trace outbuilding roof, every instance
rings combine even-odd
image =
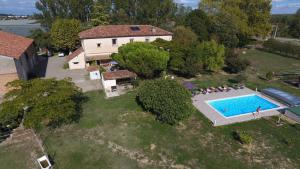
[[[79,48],[72,53],[66,57],[67,62],[71,61],[72,59],[76,57],[83,52],[83,48],[81,47]]]
[[[28,38],[10,33],[0,31],[0,55],[10,57],[17,59],[19,59],[26,50],[32,45],[33,41],[33,39]]]
[[[120,71],[107,72],[103,73],[103,76],[104,80],[115,80],[119,79],[134,78],[138,76],[134,73],[127,70],[118,70]]]
[[[172,35],[172,33],[163,29],[149,25],[107,25],[103,26],[98,26],[84,31],[79,33],[79,34],[80,39],[84,39],[103,38],[122,37],[127,37],[146,36],[165,36]]]

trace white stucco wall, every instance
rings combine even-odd
[[[106,80],[104,79],[102,73],[101,75],[101,79],[103,87],[105,90],[105,91],[109,91],[110,92],[111,91],[111,87],[113,86],[117,86],[116,81],[117,80]]]
[[[92,80],[96,80],[101,78],[100,75],[100,71],[93,71],[89,73],[90,75],[90,79]]]
[[[110,55],[113,53],[117,53],[119,47],[125,44],[130,43],[130,40],[133,39],[135,43],[136,42],[146,42],[146,38],[147,40],[148,38],[149,42],[152,42],[159,38],[169,41],[173,40],[172,39],[172,36],[145,36],[141,37],[127,37],[109,38],[89,39],[85,39],[81,41],[83,49],[84,49],[85,53],[86,56],[105,55]],[[112,44],[112,39],[117,39],[117,44],[115,45]],[[99,46],[98,48],[97,44],[101,44],[100,48]]]
[[[10,57],[2,56],[0,54],[0,74],[6,74],[15,73],[17,72],[15,64],[14,59]]]
[[[84,52],[83,52],[81,53],[77,56],[68,62],[69,66],[69,69],[85,69],[85,64],[86,66]],[[77,62],[78,62],[78,64],[74,64]]]

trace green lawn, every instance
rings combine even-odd
[[[296,71],[296,70],[300,71],[300,60],[295,59],[286,57],[282,57],[282,56],[257,50],[248,50],[246,54],[242,55],[242,57],[249,59],[251,62],[253,67],[260,73],[264,74],[268,72],[269,71],[273,71],[277,73],[289,71]]]
[[[96,92],[87,93],[90,99],[84,106],[84,111],[81,119],[79,123],[53,130],[45,130],[41,132],[44,143],[49,154],[54,158],[56,169],[60,169],[71,168],[75,169],[110,168],[167,168],[173,165],[173,167],[206,168],[226,168],[230,169],[239,168],[300,168],[300,137],[295,137],[300,135],[300,125],[294,126],[287,124],[277,128],[275,124],[275,119],[253,121],[229,126],[215,128],[198,112],[178,126],[174,126],[164,125],[156,121],[151,114],[143,112],[140,107],[136,104],[134,92],[122,96],[117,98],[106,100],[103,93]],[[243,130],[251,134],[255,140],[252,146],[243,146],[232,138],[232,132],[236,130]]]
[[[246,72],[248,79],[246,83],[247,87],[254,89],[258,88],[259,90],[264,88],[271,87],[278,88],[296,95],[300,97],[300,90],[297,88],[287,84],[279,80],[274,80],[269,82],[263,79],[266,73],[270,71],[274,71],[277,73],[300,70],[300,60],[289,58],[274,54],[268,53],[262,51],[256,50],[247,50],[246,54],[242,55],[242,57],[247,59],[251,61],[251,66]],[[232,79],[234,79],[236,75],[226,74],[222,74],[218,73],[220,74],[203,75],[195,80],[194,81],[198,86],[202,88],[214,86],[219,86],[223,84],[228,84],[232,83]]]

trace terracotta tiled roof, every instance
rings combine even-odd
[[[89,29],[79,33],[79,37],[82,39],[104,38],[117,37],[129,37],[134,36],[132,37],[139,36],[163,36],[172,35],[172,33],[167,31],[160,28],[149,25],[108,25],[104,26],[100,26]]]
[[[21,36],[6,32],[0,31],[0,55],[1,55],[14,58],[17,59],[19,59],[22,55],[31,45],[33,43],[33,39],[31,39]]]
[[[83,52],[83,48],[81,47],[79,48],[72,53],[66,57],[66,61],[68,62],[72,60],[72,59],[76,57]]]
[[[130,78],[134,78],[138,76],[134,73],[127,70],[118,70],[120,71],[107,72],[103,73],[103,76],[105,80],[114,80],[121,79]]]
[[[86,70],[89,72],[99,71],[99,66],[89,66]]]

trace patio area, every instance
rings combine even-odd
[[[200,94],[196,95],[192,98],[193,102],[193,105],[202,113],[212,122],[214,126],[219,126],[242,122],[247,121],[258,119],[264,117],[279,115],[279,112],[276,110],[268,110],[261,113],[255,116],[251,113],[246,114],[237,116],[229,117],[227,117],[227,118],[223,116],[206,103],[206,101],[210,100],[214,100],[232,97],[236,97],[240,96],[247,95],[255,94],[267,100],[280,106],[278,109],[281,109],[286,107],[286,106],[270,98],[266,97],[266,96],[245,87],[246,88],[234,90],[235,89],[233,89],[227,92],[219,92],[207,94]]]

